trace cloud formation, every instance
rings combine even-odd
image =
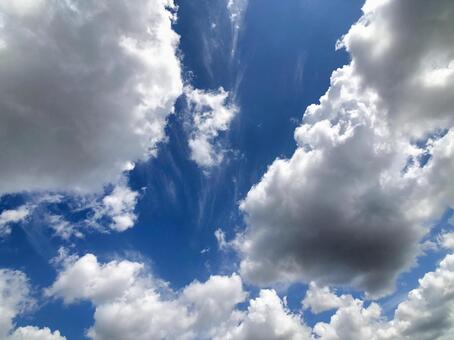
[[[1,237],[11,234],[11,224],[18,223],[24,221],[28,217],[30,213],[30,208],[26,204],[15,209],[11,209],[2,211],[0,215],[0,237]]]
[[[251,189],[241,204],[247,223],[245,232],[238,235],[234,243],[242,256],[241,272],[248,281],[259,284],[270,284],[278,282],[313,281],[333,285],[351,285],[373,296],[383,295],[391,291],[397,275],[410,267],[419,251],[419,241],[426,232],[431,220],[439,217],[446,208],[454,206],[454,188],[450,182],[450,175],[454,170],[453,97],[448,94],[454,92],[454,80],[450,72],[454,58],[453,23],[448,19],[454,8],[452,1],[440,1],[429,6],[423,1],[372,1],[364,4],[362,17],[342,39],[338,45],[346,48],[352,59],[350,64],[333,72],[330,87],[318,104],[309,106],[304,115],[302,125],[294,131],[298,147],[290,159],[278,159],[270,167],[259,183]]]
[[[0,193],[42,190],[65,190],[83,192],[99,191],[105,183],[115,182],[130,161],[146,159],[156,151],[157,143],[163,139],[166,117],[172,112],[175,100],[183,92],[179,60],[176,53],[179,37],[172,29],[173,0],[140,0],[133,6],[121,0],[108,1],[104,0],[88,4],[84,1],[18,0],[2,2],[0,6],[0,126],[0,142],[3,151],[0,156]]]
[[[380,306],[373,302],[366,307],[363,301],[344,295],[336,298],[345,301],[331,318],[329,323],[320,322],[315,325],[313,331],[315,339],[326,340],[366,339],[377,340],[450,340],[454,335],[454,255],[450,254],[443,259],[437,269],[433,272],[428,273],[420,280],[417,288],[409,292],[407,299],[398,305],[393,319],[387,321],[383,315]]]
[[[21,272],[4,269],[0,269],[0,338],[6,340],[65,340],[66,338],[62,336],[58,330],[53,332],[48,328],[39,328],[31,326],[20,327],[15,329],[14,318],[20,314],[24,313],[29,310],[34,306],[34,301],[30,295],[30,288],[25,274]]]
[[[192,114],[192,131],[188,142],[191,154],[191,159],[197,163],[201,168],[209,168],[220,164],[224,157],[224,151],[221,146],[216,140],[220,133],[228,130],[231,122],[237,112],[237,108],[233,104],[229,103],[229,93],[222,88],[220,88],[216,91],[209,92],[191,88],[187,88],[185,92],[186,98]]]
[[[245,301],[248,294],[244,291],[241,278],[235,274],[228,276],[212,276],[205,282],[194,281],[178,292],[171,290],[166,284],[152,276],[143,264],[124,260],[101,264],[94,255],[89,254],[79,258],[63,258],[64,265],[53,285],[45,291],[48,296],[60,297],[68,304],[81,300],[90,300],[95,307],[94,324],[88,331],[89,338],[98,340],[107,339],[216,339],[221,340],[236,339],[268,339],[272,340],[289,339],[308,339],[308,330],[301,322],[301,316],[290,313],[283,302],[273,290],[263,290],[257,298],[249,301],[248,311],[238,310],[237,305]]]

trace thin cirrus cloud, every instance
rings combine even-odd
[[[249,192],[241,204],[247,223],[246,231],[239,234],[234,242],[242,257],[241,272],[245,279],[256,284],[267,284],[279,282],[315,281],[331,285],[350,285],[373,296],[378,296],[391,292],[398,274],[412,266],[419,251],[419,241],[428,231],[430,221],[440,217],[444,210],[454,206],[454,189],[450,177],[454,170],[453,91],[454,25],[451,19],[454,8],[452,1],[430,2],[429,9],[426,1],[367,1],[363,8],[363,16],[339,42],[338,47],[344,47],[351,55],[351,63],[333,72],[330,87],[319,103],[307,107],[301,126],[294,131],[298,147],[291,159],[277,159],[260,181]]]
[[[131,161],[146,159],[155,152],[157,143],[163,139],[166,117],[173,112],[174,101],[182,92],[180,62],[176,52],[180,38],[172,29],[174,3],[170,0],[140,0],[134,7],[123,1],[98,1],[89,4],[82,1],[60,2],[45,0],[35,1],[20,0],[1,2],[0,7],[0,112],[0,141],[3,151],[0,156],[0,193],[43,190],[89,192],[99,191],[105,183],[115,182]]]

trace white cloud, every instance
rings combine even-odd
[[[237,111],[236,107],[228,102],[229,93],[220,88],[216,91],[208,92],[196,89],[187,88],[185,92],[190,109],[193,114],[192,131],[188,141],[191,153],[191,159],[195,161],[200,167],[207,168],[218,165],[222,162],[225,152],[216,140],[220,132],[228,130],[229,126]]]
[[[332,317],[329,323],[320,322],[315,325],[313,331],[316,339],[325,340],[341,340],[360,339],[383,340],[450,340],[454,335],[454,255],[448,255],[440,264],[436,271],[428,273],[419,281],[419,286],[408,294],[407,299],[398,306],[393,319],[386,320],[378,304],[372,303],[366,308],[363,301],[350,297],[350,303],[341,306]]]
[[[137,217],[134,210],[137,203],[138,193],[130,189],[129,187],[120,185],[115,187],[111,194],[106,196],[102,200],[101,213],[104,215],[109,216],[112,221],[110,225],[110,228],[116,231],[121,232],[133,227]]]
[[[110,232],[108,231],[123,232],[133,227],[137,219],[135,208],[139,197],[139,193],[130,189],[126,183],[126,179],[123,175],[113,189],[104,194],[98,193],[90,195],[71,195],[64,197],[60,195],[52,196],[40,194],[33,195],[29,198],[27,203],[15,209],[3,211],[0,215],[0,236],[6,236],[10,234],[11,230],[11,225],[15,223],[25,223],[30,219],[39,218],[45,226],[49,227],[53,231],[54,235],[69,242],[73,237],[82,239],[87,231]],[[66,217],[67,214],[79,213],[84,211],[83,217],[69,221]],[[67,206],[67,210],[65,214],[60,214],[58,206],[64,202]]]
[[[77,225],[66,220],[63,216],[59,215],[50,214],[46,214],[45,219],[46,224],[54,231],[54,234],[64,240],[68,240],[73,236],[77,238],[83,238],[84,234],[79,229]]]
[[[87,333],[93,339],[182,339],[269,339],[273,340],[286,339],[307,339],[308,330],[302,323],[301,316],[291,314],[274,291],[262,291],[257,299],[251,300],[247,311],[240,311],[236,306],[245,300],[247,295],[243,288],[242,281],[238,275],[224,276],[212,276],[205,282],[195,281],[178,292],[169,289],[166,284],[152,276],[141,263],[126,261],[114,261],[101,265],[95,256],[89,254],[79,258],[66,258],[63,262],[63,268],[53,285],[45,291],[48,296],[61,297],[67,304],[82,300],[89,300],[95,305],[94,324]]]
[[[454,232],[446,232],[442,234],[439,239],[439,245],[440,243],[442,247],[446,249],[454,250]]]
[[[278,159],[270,167],[259,183],[252,188],[241,205],[248,224],[246,231],[236,237],[235,243],[242,256],[241,271],[245,279],[258,284],[315,280],[323,285],[349,285],[375,296],[390,292],[398,274],[409,268],[420,251],[418,243],[427,230],[430,220],[438,218],[446,208],[454,206],[454,192],[450,177],[454,170],[453,96],[454,80],[447,76],[442,86],[429,86],[418,78],[431,65],[437,68],[448,67],[454,55],[453,33],[454,27],[448,18],[454,7],[452,1],[440,1],[428,7],[425,1],[406,2],[390,1],[366,1],[363,17],[350,30],[340,43],[351,53],[352,63],[332,73],[330,88],[318,104],[309,106],[304,115],[302,125],[294,131],[298,148],[289,160]],[[422,139],[418,146],[414,143],[416,139]],[[426,154],[427,162],[420,161]]]
[[[140,0],[132,4],[120,0],[88,2],[78,0],[57,2],[49,0],[31,1],[1,1],[0,52],[0,143],[4,152],[0,156],[0,193],[41,190],[91,192],[100,190],[106,183],[115,182],[130,161],[146,159],[156,151],[157,143],[163,139],[166,117],[172,112],[175,100],[182,92],[182,82],[180,74],[180,62],[176,54],[179,38],[172,28],[173,14],[167,9],[174,6],[172,0]]]
[[[248,310],[244,318],[238,326],[228,331],[228,333],[217,339],[254,340],[306,340],[310,339],[310,330],[302,324],[301,316],[292,313],[288,310],[283,302],[278,296],[274,290],[261,290],[259,297],[249,302]]]
[[[237,49],[238,41],[239,36],[242,24],[249,4],[249,0],[227,0],[227,8],[229,12],[232,30],[232,42],[231,57],[234,57]]]
[[[15,330],[13,334],[7,340],[63,340],[67,338],[62,337],[59,331],[52,332],[48,327],[43,328],[39,328],[30,326],[22,327]]]
[[[30,206],[24,205],[15,209],[5,210],[0,214],[0,237],[7,235],[11,233],[11,224],[18,223],[23,221],[29,216],[30,212]]]
[[[218,228],[219,229],[216,229],[214,234],[217,242],[218,247],[220,250],[224,250],[228,248],[229,247],[229,243],[226,240],[224,231],[222,229]]]
[[[3,269],[0,269],[0,338],[6,340],[63,340],[67,338],[61,336],[59,331],[52,332],[49,328],[40,328],[29,326],[21,327],[14,329],[14,318],[19,315],[29,310],[34,306],[35,302],[30,296],[30,288],[25,274],[21,272]]]
[[[302,304],[305,309],[310,309],[312,312],[317,314],[334,309],[337,309],[347,304],[351,303],[351,297],[346,295],[338,296],[329,289],[329,287],[322,287],[318,286],[315,282],[311,282],[309,286]]]

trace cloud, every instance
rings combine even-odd
[[[53,285],[46,290],[46,295],[62,298],[66,305],[81,300],[90,300],[95,307],[94,324],[88,331],[89,337],[93,339],[174,339],[268,339],[272,340],[285,339],[306,339],[307,329],[302,323],[301,316],[291,314],[274,291],[263,290],[256,299],[250,301],[248,311],[243,311],[237,308],[238,304],[245,301],[247,294],[243,289],[242,280],[238,275],[222,276],[214,275],[204,282],[194,281],[179,291],[173,291],[163,282],[152,276],[143,264],[124,260],[101,264],[94,255],[89,254],[82,257],[68,257],[62,254],[63,267]]]
[[[447,249],[454,250],[454,232],[447,232],[440,235],[439,242],[443,248]]]
[[[266,340],[270,339],[283,340],[306,340],[310,339],[310,330],[302,324],[302,319],[300,315],[293,314],[288,310],[283,302],[278,296],[274,290],[261,290],[258,298],[250,301],[247,313],[241,323],[236,327],[228,332],[227,335],[219,339],[252,340]]]
[[[5,210],[0,214],[0,237],[5,236],[11,233],[11,224],[18,223],[23,221],[29,216],[30,212],[30,206],[24,205],[15,209]]]
[[[224,232],[222,229],[218,228],[217,230],[216,228],[214,235],[216,239],[218,247],[218,249],[222,251],[227,249],[229,248],[229,244],[226,240],[226,237]]]
[[[187,88],[185,93],[188,104],[193,114],[192,131],[188,141],[191,154],[191,159],[197,163],[201,168],[208,168],[218,165],[222,162],[224,155],[224,151],[221,146],[216,140],[220,132],[227,131],[232,120],[237,112],[237,108],[232,104],[228,103],[229,92],[226,92],[222,87],[215,91],[209,92],[191,88]]]
[[[11,231],[11,225],[18,223],[24,224],[31,220],[38,220],[53,231],[53,235],[69,242],[73,238],[83,238],[87,232],[97,231],[106,233],[111,231],[118,232],[123,232],[133,227],[137,219],[135,210],[139,197],[139,193],[130,189],[125,176],[121,176],[117,184],[110,189],[100,193],[85,195],[70,194],[66,196],[60,195],[48,195],[40,193],[34,195],[26,196],[27,203],[15,209],[3,211],[0,215],[0,237],[7,237]],[[71,220],[67,219],[68,215],[72,216]],[[62,204],[65,208],[61,208]]]
[[[104,216],[108,216],[111,220],[109,228],[118,232],[122,232],[134,226],[137,217],[134,211],[139,194],[128,187],[124,185],[119,185],[114,188],[111,194],[107,195],[102,199],[102,203],[97,211],[97,215]]]
[[[265,285],[279,282],[316,281],[323,285],[350,285],[373,296],[383,295],[392,291],[395,278],[414,263],[415,256],[420,253],[419,242],[433,219],[438,218],[446,208],[454,206],[454,193],[449,174],[454,171],[453,97],[448,94],[454,91],[454,79],[447,75],[439,85],[427,84],[426,73],[449,68],[454,57],[454,46],[451,42],[454,27],[448,18],[454,7],[451,1],[441,1],[428,7],[425,1],[366,1],[363,16],[339,42],[351,55],[351,63],[333,72],[330,87],[319,103],[307,107],[301,126],[294,131],[298,147],[291,159],[276,159],[259,183],[251,189],[241,204],[247,223],[247,229],[237,236],[234,242],[242,257],[241,272],[244,278],[253,283]]]
[[[172,0],[140,0],[132,5],[121,0],[92,2],[43,0],[37,1],[20,0],[0,3],[0,112],[0,143],[4,151],[0,156],[0,193],[43,190],[89,192],[98,191],[105,183],[115,182],[130,161],[145,160],[156,151],[157,143],[163,139],[166,118],[173,110],[175,100],[182,92],[180,62],[176,54],[179,38],[172,28],[174,6]]]
[[[363,301],[348,296],[350,302],[340,307],[332,317],[329,323],[320,322],[315,325],[313,331],[316,339],[325,340],[367,339],[376,340],[383,340],[387,339],[398,340],[447,340],[452,338],[454,334],[454,254],[445,257],[435,271],[426,274],[419,282],[419,286],[410,292],[406,300],[398,305],[394,317],[389,321],[385,319],[378,304],[372,303],[366,308]],[[341,296],[344,300],[347,296]]]
[[[313,313],[317,314],[334,309],[337,309],[347,304],[351,303],[351,297],[343,295],[339,297],[330,290],[329,287],[320,287],[314,282],[310,282],[306,295],[302,302],[304,309],[310,309]]]
[[[232,44],[231,55],[232,59],[235,56],[238,44],[238,40],[240,32],[249,3],[249,0],[227,0],[227,8],[229,12],[231,24],[232,34]]]
[[[30,288],[25,274],[21,272],[4,269],[0,269],[0,338],[6,340],[65,340],[66,338],[60,335],[59,331],[52,332],[49,328],[40,328],[29,326],[16,328],[13,321],[15,317],[31,309],[35,303],[30,294]]]

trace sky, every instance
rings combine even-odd
[[[97,0],[17,0],[0,2],[0,340],[143,340],[166,339],[201,340],[448,340],[454,338],[454,153],[454,3],[450,0],[277,0]]]

